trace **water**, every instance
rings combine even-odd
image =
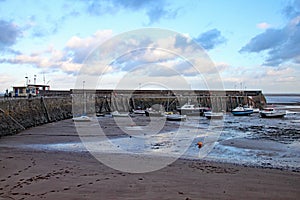
[[[300,103],[300,96],[299,94],[297,95],[265,95],[265,97],[267,101],[268,104],[295,104]]]

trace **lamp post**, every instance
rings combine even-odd
[[[86,97],[84,89],[85,83],[85,81],[82,82],[83,86],[83,99],[84,103],[83,101],[84,106],[84,110],[83,111],[85,116],[86,114]]]
[[[28,84],[28,76],[25,77],[26,81],[26,87]]]

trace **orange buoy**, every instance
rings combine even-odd
[[[204,145],[203,144],[202,142],[198,142],[197,144],[199,149],[200,148]]]

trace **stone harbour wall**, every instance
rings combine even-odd
[[[71,97],[53,97],[49,98],[45,97],[35,97],[37,98],[25,99],[8,99],[0,101],[0,136],[11,135],[15,134],[25,129],[32,127],[65,119],[72,118],[72,101]]]

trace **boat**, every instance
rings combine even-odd
[[[81,116],[79,117],[74,117],[71,119],[75,122],[88,122],[92,120],[87,116]]]
[[[224,112],[218,112],[206,111],[208,112],[204,112],[204,116],[208,119],[223,119],[224,114],[222,113]]]
[[[146,110],[139,109],[137,110],[133,110],[133,113],[137,115],[142,115],[146,114],[145,111]]]
[[[258,108],[253,108],[253,113],[259,113],[260,111],[260,109]]]
[[[163,117],[164,116],[163,111],[159,110],[160,111],[150,108],[149,108],[145,110],[145,115],[149,117],[149,116],[152,117]]]
[[[285,116],[286,115],[286,111],[278,110],[273,109],[275,108],[265,108],[261,111],[260,112],[260,116],[263,118],[281,118]]]
[[[96,113],[96,116],[99,117],[105,117],[105,113]]]
[[[177,109],[180,113],[182,115],[198,115],[203,116],[204,114],[204,112],[206,112],[210,110],[210,108],[206,107],[197,106],[193,104],[187,103],[185,104],[181,107],[177,108]]]
[[[128,117],[129,115],[129,113],[125,112],[127,113],[121,113],[117,111],[115,111],[111,113],[112,117]]]
[[[253,113],[253,109],[249,108],[244,108],[243,106],[239,106],[237,107],[230,112],[235,116],[247,116],[252,114]]]
[[[249,110],[253,110],[253,113],[259,113],[260,109],[259,111],[259,108],[253,108],[253,106],[250,106],[246,105],[242,107],[244,107],[244,109]]]
[[[186,115],[174,114],[168,114],[170,115],[165,115],[167,120],[170,121],[184,121],[188,118],[187,117]]]

